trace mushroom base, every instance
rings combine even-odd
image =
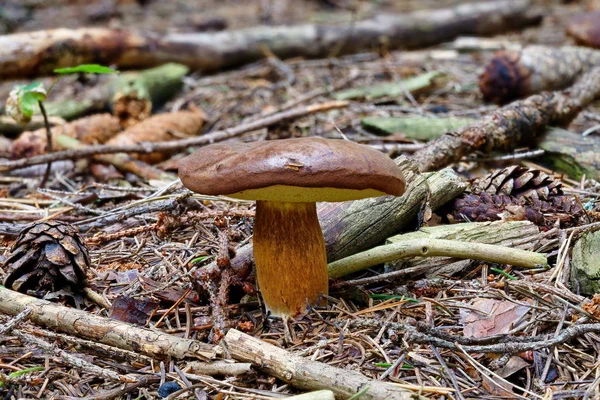
[[[327,303],[321,295],[328,293],[328,280],[325,244],[316,210],[316,203],[292,202],[257,201],[253,240],[254,255],[256,266],[257,281],[266,306],[274,317],[297,316],[306,312],[307,304]]]

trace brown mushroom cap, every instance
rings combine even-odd
[[[210,195],[225,195],[244,199],[261,200],[272,200],[294,202],[329,201],[341,201],[386,195],[403,195],[405,188],[405,181],[401,171],[388,156],[370,147],[345,140],[336,140],[313,137],[246,143],[234,142],[216,144],[204,147],[179,162],[179,175],[184,185],[195,192]]]

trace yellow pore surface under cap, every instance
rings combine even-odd
[[[321,187],[305,187],[281,185],[274,185],[263,188],[246,190],[225,195],[229,197],[247,200],[259,200],[289,202],[337,202],[355,200],[373,197],[387,196],[387,193],[373,189],[366,189],[362,190]]]

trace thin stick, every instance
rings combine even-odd
[[[44,106],[42,101],[38,101],[39,108],[43,116],[45,129],[46,129],[47,147],[47,153],[50,154],[53,152],[52,134],[47,114]],[[49,160],[42,180],[40,183],[39,188],[43,188],[48,180],[51,170],[52,160]]]
[[[472,242],[463,242],[441,239],[425,239],[408,240],[377,247],[342,259],[329,264],[328,269],[330,278],[339,278],[375,265],[403,258],[417,256],[428,257],[441,256],[468,259],[473,259],[495,263],[508,264],[528,268],[535,268],[548,265],[545,254],[494,245]]]
[[[234,127],[191,138],[157,143],[143,143],[132,145],[114,146],[108,145],[94,146],[78,149],[62,151],[38,156],[0,163],[0,173],[28,166],[42,164],[52,161],[69,159],[74,160],[100,154],[125,153],[148,153],[179,150],[194,146],[200,146],[228,139],[252,131],[264,128],[281,122],[285,120],[298,118],[309,114],[326,111],[333,109],[346,107],[349,103],[345,101],[330,101],[316,104],[298,107],[268,116],[264,118]]]

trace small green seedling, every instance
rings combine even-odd
[[[49,93],[60,79],[65,75],[82,73],[103,74],[115,74],[120,72],[116,70],[105,66],[94,64],[84,64],[79,66],[55,69],[54,72],[58,75],[47,91],[41,82],[36,82],[26,85],[17,85],[10,93],[6,103],[6,113],[16,121],[23,124],[27,123],[31,120],[37,104],[44,119],[44,125],[46,130],[48,154],[52,152],[52,135],[46,111],[44,105]],[[46,172],[40,184],[40,188],[44,187],[50,173],[52,161],[47,164]]]

